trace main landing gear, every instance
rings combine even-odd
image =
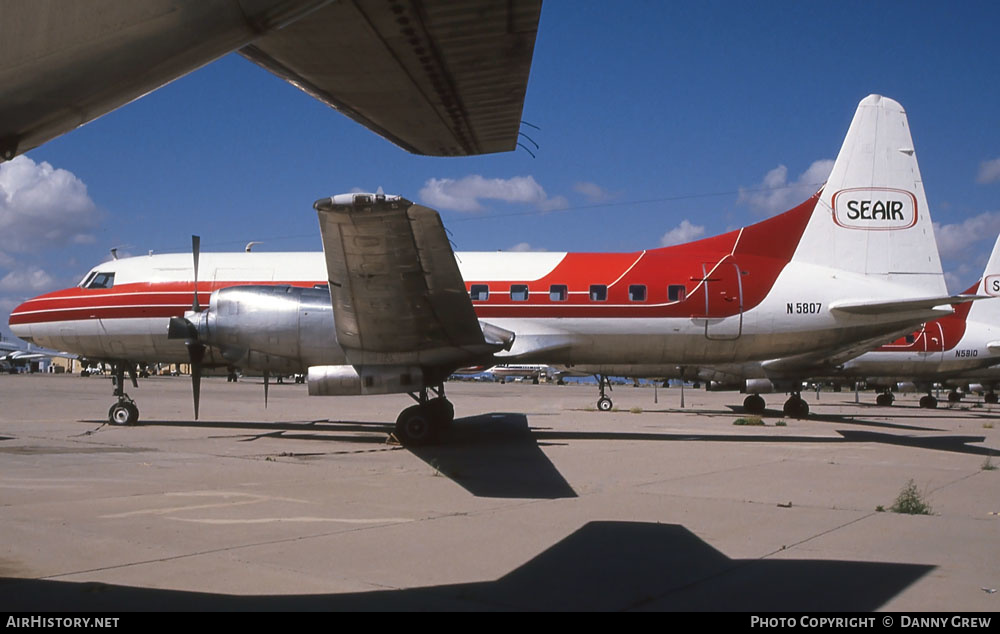
[[[598,380],[600,396],[597,402],[597,409],[600,411],[610,411],[613,407],[613,403],[610,397],[606,396],[606,387],[609,392],[613,389],[610,381],[605,375],[599,374],[595,376]]]
[[[938,402],[936,398],[930,394],[927,394],[919,399],[919,406],[922,408],[933,409],[937,407]]]
[[[984,399],[985,403],[990,404],[997,404],[1000,399],[995,391],[990,390],[984,395]]]
[[[887,390],[877,395],[876,400],[876,404],[879,406],[883,406],[887,407],[892,405],[894,401],[894,395],[887,388]]]
[[[407,408],[400,413],[395,424],[395,436],[403,445],[414,446],[427,445],[434,441],[442,431],[447,429],[454,420],[454,406],[445,397],[443,384],[435,388],[424,388],[418,393],[410,393],[411,397],[418,401],[416,405]],[[433,398],[430,394],[437,394]]]
[[[113,365],[113,376],[114,394],[117,398],[117,402],[109,409],[108,418],[110,423],[114,425],[135,425],[139,419],[139,410],[135,403],[124,391],[124,376],[126,372],[126,365],[122,362]],[[138,388],[135,367],[129,363],[127,370],[134,387]]]
[[[764,399],[758,394],[750,394],[745,398],[743,406],[746,413],[756,415],[764,414],[766,405]]]
[[[806,418],[809,413],[809,408],[807,402],[801,398],[800,392],[796,391],[791,393],[790,398],[784,403],[783,410],[784,415],[794,418]]]

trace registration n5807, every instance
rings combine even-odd
[[[786,305],[786,310],[787,314],[819,314],[822,304],[819,302],[788,302]]]

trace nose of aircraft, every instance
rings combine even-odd
[[[15,307],[11,312],[8,321],[8,325],[12,333],[17,337],[26,341],[30,341],[30,325],[26,319],[27,314],[30,309],[28,306],[31,300],[29,300]]]
[[[65,293],[64,289],[44,294],[27,300],[17,306],[12,310],[8,319],[8,325],[11,331],[16,337],[29,342],[33,342],[33,337],[38,334],[37,329],[42,326],[56,305],[50,301]]]

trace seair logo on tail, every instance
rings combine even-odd
[[[990,275],[985,278],[984,288],[987,295],[995,297],[1000,296],[1000,275]]]
[[[908,191],[888,188],[851,188],[835,192],[832,199],[834,223],[845,228],[867,230],[898,230],[913,227],[917,220],[917,205],[915,196]]]

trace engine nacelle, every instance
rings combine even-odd
[[[706,381],[705,386],[706,391],[736,391],[742,389],[742,384],[740,383],[721,381]]]
[[[307,378],[309,396],[341,396],[416,392],[424,386],[424,376],[421,368],[414,366],[376,366],[369,368],[363,368],[360,375],[352,365],[309,366]]]
[[[195,315],[194,323],[201,341],[219,350],[226,361],[235,366],[288,373],[305,372],[308,366],[345,363],[344,352],[337,343],[332,305],[328,290],[285,286],[248,286],[225,287],[212,293],[208,310]]]
[[[746,393],[757,394],[772,393],[775,389],[774,383],[768,379],[756,378],[746,380],[745,384],[741,392]]]

